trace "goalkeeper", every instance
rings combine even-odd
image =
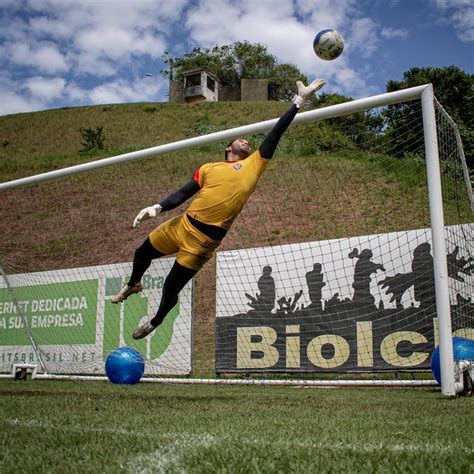
[[[133,339],[140,339],[147,336],[160,325],[168,313],[178,303],[178,294],[212,256],[255,188],[260,177],[267,166],[275,151],[280,138],[292,121],[307,96],[321,88],[326,82],[322,80],[315,80],[308,87],[298,80],[298,91],[289,110],[281,117],[256,151],[252,153],[251,147],[248,141],[242,138],[234,139],[225,149],[225,161],[204,164],[196,171],[192,179],[158,204],[148,207],[139,212],[133,223],[135,229],[143,220],[155,217],[158,213],[174,209],[193,196],[198,194],[184,213],[163,223],[153,230],[143,244],[135,251],[131,276],[129,281],[116,296],[112,297],[112,303],[120,303],[129,296],[143,290],[141,279],[153,259],[176,253],[176,260],[164,283],[160,305],[155,317],[138,327],[133,334]]]

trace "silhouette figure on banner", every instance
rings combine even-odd
[[[245,296],[251,301],[247,304],[258,312],[270,312],[273,310],[276,297],[275,283],[273,278],[271,275],[272,269],[269,265],[262,268],[262,275],[259,279],[257,285],[260,293],[254,297],[245,292]]]
[[[358,261],[355,265],[354,274],[354,280],[352,286],[354,290],[352,301],[355,305],[365,306],[374,305],[375,299],[370,291],[371,275],[377,272],[378,270],[385,271],[383,265],[371,261],[373,254],[370,249],[363,249],[360,254],[357,248],[349,253],[348,257],[352,259],[357,257]]]
[[[472,276],[474,268],[474,257],[466,258],[462,257],[458,259],[457,257],[459,252],[459,246],[456,246],[452,252],[447,255],[448,270],[448,274],[451,278],[455,279],[460,282],[465,282],[464,278],[459,275],[459,273],[463,273],[468,276]]]
[[[419,303],[421,308],[435,307],[436,302],[433,259],[431,253],[431,247],[429,243],[422,243],[414,249],[411,270],[413,271],[406,274],[398,274],[387,278],[378,283],[385,289],[387,294],[392,294],[391,302],[395,301],[398,308],[401,307],[401,300],[405,292],[413,286],[414,290],[414,298]],[[466,281],[460,274],[461,272],[470,277],[474,269],[474,257],[466,258],[462,257],[458,259],[459,248],[457,245],[454,250],[447,255],[448,272],[448,276],[460,282]],[[462,295],[457,296],[458,301],[462,301]]]
[[[414,290],[414,297],[421,307],[426,308],[435,305],[435,295],[434,276],[433,259],[430,252],[431,248],[430,243],[423,243],[414,249],[411,268],[412,272],[404,274],[399,273],[394,276],[386,278],[378,283],[384,289],[386,289],[386,293],[392,295],[390,302],[395,301],[397,307],[402,307],[401,301],[405,292],[413,286]]]
[[[319,263],[315,263],[312,270],[305,274],[309,297],[311,304],[306,308],[313,308],[316,310],[322,310],[322,288],[327,284],[323,281],[324,275],[322,272],[322,265]]]

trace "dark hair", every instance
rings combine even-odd
[[[225,160],[227,161],[228,153],[230,153],[226,150],[229,146],[230,148],[234,142],[240,138],[236,138],[234,139],[230,142],[228,144],[225,148],[227,148],[224,151],[225,156]]]

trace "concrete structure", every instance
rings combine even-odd
[[[217,101],[218,97],[219,83],[218,78],[209,71],[205,69],[193,69],[182,74],[183,78],[181,81],[170,81],[169,92],[169,97],[171,102],[185,102],[208,101]]]
[[[218,101],[240,101],[241,99],[241,89],[239,88],[228,86],[222,86],[222,84],[219,88]]]
[[[190,103],[200,101],[264,101],[268,100],[268,80],[264,79],[242,79],[240,88],[231,87],[222,85],[216,76],[206,69],[202,68],[184,72],[182,80],[169,82],[169,101],[181,103],[185,102]]]
[[[268,101],[268,80],[264,79],[241,79],[241,101]]]
[[[185,101],[185,99],[183,83],[181,80],[177,81],[170,80],[169,83],[169,100],[170,102],[174,102],[181,103]]]

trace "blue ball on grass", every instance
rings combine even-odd
[[[474,340],[458,337],[453,337],[453,347],[454,361],[467,360],[474,362]],[[435,348],[435,349],[432,355],[431,364],[431,368],[434,376],[438,383],[441,384],[440,355],[439,352],[439,346]]]
[[[145,362],[143,357],[140,352],[135,349],[127,347],[121,347],[114,350],[108,355],[105,366],[105,371],[109,380],[115,384],[134,384],[138,383],[143,375],[145,368]]]

